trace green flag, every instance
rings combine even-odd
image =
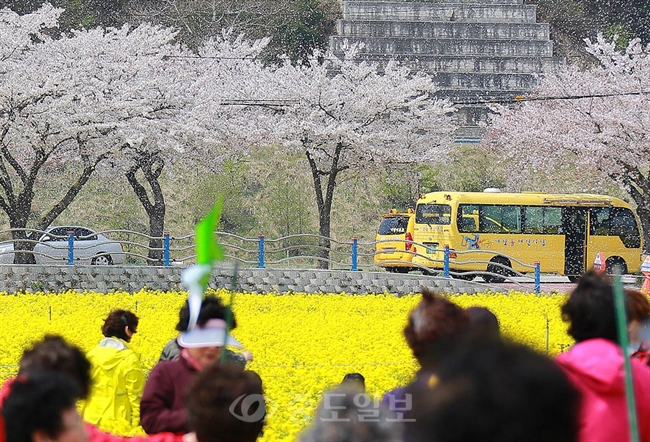
[[[222,247],[217,241],[215,232],[220,218],[222,204],[221,199],[218,199],[209,214],[198,223],[195,229],[196,264],[185,269],[181,275],[181,280],[183,284],[188,290],[188,302],[190,315],[188,327],[188,330],[192,330],[195,326],[198,319],[204,293],[210,278],[212,271],[215,262],[224,258],[224,252]]]
[[[213,265],[215,261],[223,260],[224,256],[224,250],[217,241],[215,230],[216,230],[220,219],[222,204],[221,198],[219,198],[208,215],[207,215],[197,224],[195,229],[196,259],[197,264],[208,264]]]

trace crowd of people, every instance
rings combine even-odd
[[[630,348],[622,348],[616,312],[614,288],[608,276],[592,271],[585,273],[560,310],[576,345],[553,359],[501,336],[497,316],[481,306],[463,309],[440,295],[423,288],[421,300],[405,320],[404,337],[420,367],[411,383],[386,392],[379,402],[366,395],[366,380],[361,373],[348,373],[336,388],[325,393],[311,424],[300,436],[300,442],[389,441],[417,442],[492,441],[565,441],[588,442],[630,441],[636,432],[641,442],[650,442],[650,356],[643,327],[650,317],[650,302],[642,293],[626,289],[625,296]],[[188,303],[179,311],[178,337],[168,343],[146,381],[136,352],[128,344],[137,331],[138,317],[128,310],[112,310],[102,325],[103,339],[87,355],[61,337],[48,335],[23,352],[17,377],[5,383],[0,392],[0,442],[244,442],[257,440],[263,432],[266,410],[262,378],[245,366],[252,358],[251,352],[233,353],[225,347],[244,348],[228,331],[237,325],[232,312],[214,296],[205,296],[194,328],[188,329],[190,313]],[[149,434],[145,437],[121,437],[100,429],[139,426]],[[634,392],[633,420],[626,387]]]

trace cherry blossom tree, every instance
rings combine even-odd
[[[259,92],[261,75],[264,69],[257,58],[268,42],[268,38],[249,42],[240,35],[236,37],[228,30],[204,43],[198,53],[184,52],[168,59],[164,66],[160,66],[157,75],[168,80],[159,86],[169,102],[174,102],[173,115],[166,119],[159,119],[145,128],[131,128],[129,137],[121,149],[121,155],[112,162],[113,166],[120,167],[149,217],[149,264],[159,264],[162,259],[162,240],[166,211],[164,192],[160,182],[161,175],[166,171],[179,171],[199,164],[214,171],[219,170],[224,160],[245,153],[249,145],[266,137],[255,117],[257,101],[250,101]]]
[[[56,189],[51,199],[53,205],[28,226],[42,231],[72,202],[103,160],[116,156],[134,130],[147,132],[152,125],[160,125],[177,105],[160,86],[169,79],[159,75],[167,57],[178,54],[178,48],[170,43],[175,36],[171,30],[144,25],[134,29],[125,26],[120,29],[77,31],[57,39],[50,38],[49,29],[55,27],[61,10],[45,5],[35,13],[19,16],[7,9],[0,11],[0,208],[8,215],[10,227],[14,229],[27,229],[35,194],[44,191],[47,178],[64,167],[75,175],[65,188]],[[24,241],[29,236],[25,231],[13,230],[13,237],[16,243],[15,263],[34,262],[32,254],[19,252],[32,250],[34,244]]]
[[[331,213],[337,181],[349,170],[355,170],[362,173],[378,162],[418,163],[439,160],[447,150],[449,143],[446,137],[453,129],[450,115],[454,110],[450,103],[433,97],[436,90],[433,80],[424,74],[415,73],[393,61],[388,62],[380,72],[378,65],[355,61],[356,47],[351,47],[342,60],[331,53],[314,52],[306,64],[285,63],[274,72],[279,97],[286,98],[286,105],[274,129],[287,148],[304,153],[310,166],[319,216],[320,252],[319,268],[328,268],[331,227]]]
[[[484,147],[502,156],[513,158],[512,172],[509,176],[509,186],[514,189],[520,188],[534,174],[552,173],[556,168],[571,169],[576,185],[584,191],[602,190],[614,181],[630,196],[636,205],[643,229],[646,251],[650,243],[650,46],[643,46],[638,39],[631,41],[624,52],[617,52],[614,44],[599,36],[595,42],[587,40],[587,51],[598,60],[599,66],[585,70],[570,66],[556,75],[544,78],[538,90],[526,101],[515,108],[500,108],[485,138]]]

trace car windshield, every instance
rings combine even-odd
[[[406,233],[409,217],[400,216],[394,217],[384,218],[381,223],[378,232],[379,235],[401,235]]]

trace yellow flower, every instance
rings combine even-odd
[[[396,297],[389,294],[352,295],[327,293],[318,294],[293,293],[289,295],[237,293],[233,301],[238,327],[232,332],[255,356],[248,368],[258,371],[264,382],[269,412],[262,442],[292,440],[309,424],[323,392],[338,385],[346,373],[358,372],[364,375],[369,395],[378,398],[386,391],[409,382],[418,367],[402,335],[408,314],[420,299],[419,295]],[[0,324],[0,334],[6,338],[0,353],[0,381],[15,376],[23,349],[47,333],[58,333],[87,352],[102,339],[100,328],[107,313],[116,308],[130,309],[140,317],[138,333],[133,336],[132,347],[140,353],[144,369],[148,372],[156,363],[165,344],[175,336],[179,310],[186,298],[186,293],[143,290],[135,293],[119,291],[107,293],[69,291],[55,294],[3,294],[0,298],[0,311],[6,312]],[[507,294],[488,293],[452,295],[448,298],[462,307],[485,306],[497,315],[504,335],[553,356],[572,344],[558,310],[566,296],[557,294],[541,295],[512,291]],[[142,434],[141,427],[128,428],[118,425],[110,431],[125,435]],[[214,294],[229,303],[230,291],[216,289]]]

